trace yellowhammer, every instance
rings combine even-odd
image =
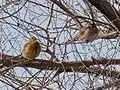
[[[39,43],[36,38],[37,37],[32,36],[29,40],[24,46],[24,48],[22,52],[22,56],[27,59],[30,60],[32,60],[36,58],[39,54],[41,50],[40,44]]]

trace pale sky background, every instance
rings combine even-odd
[[[11,4],[5,7],[4,9],[11,14],[12,14],[21,8],[22,8],[20,11],[13,15],[16,17],[10,17],[3,19],[1,19],[2,18],[9,16],[9,15],[3,12],[2,13],[2,9],[0,9],[0,20],[0,21],[4,23],[0,23],[1,28],[2,40],[2,48],[3,52],[9,55],[11,55],[16,56],[20,54],[23,47],[26,42],[31,35],[38,36],[37,39],[38,38],[40,42],[45,44],[46,40],[40,37],[41,36],[39,35],[46,36],[44,31],[40,29],[33,26],[27,24],[23,21],[20,20],[24,20],[30,23],[35,24],[46,29],[46,27],[48,23],[50,14],[50,10],[34,4],[32,3],[25,3],[26,0],[22,0],[18,5]],[[91,58],[91,56],[95,57],[96,58],[119,58],[120,56],[120,49],[118,44],[119,38],[115,38],[117,39],[109,40],[104,40],[100,39],[87,44],[83,43],[75,44],[77,45],[71,44],[67,45],[67,51],[68,53],[64,59],[64,60],[68,61],[74,61],[87,60]],[[56,42],[61,43],[65,41],[66,40],[71,39],[69,33],[68,35],[68,31],[72,36],[72,37],[76,35],[77,31],[74,29],[68,28],[54,29],[57,27],[64,27],[66,23],[65,22],[70,19],[66,16],[60,13],[54,11],[52,21],[49,27],[49,34],[51,38],[55,37],[58,34],[59,36],[56,41]],[[62,73],[60,76],[62,82],[63,79],[63,86],[65,83],[66,90],[70,90],[71,86],[75,80],[74,79],[81,79],[76,82],[75,83],[75,87],[73,87],[73,90],[81,90],[88,86],[88,82],[89,84],[88,76],[84,74],[76,73],[76,77],[74,78],[74,73],[65,73],[67,74]],[[75,8],[77,13],[82,16],[88,17],[88,13],[83,12],[83,9],[81,9],[80,5],[82,5],[82,7],[86,8],[82,0],[78,1],[79,0],[65,0],[64,2],[68,3],[69,4]],[[21,80],[25,81],[25,79],[22,79],[22,77],[31,76],[22,68],[14,68],[14,70],[11,70],[13,74],[17,77],[21,77],[21,79]],[[56,44],[55,48],[56,52],[56,56],[61,60],[62,60],[63,55],[61,54],[65,52],[65,46],[58,47]],[[32,0],[30,1],[35,1],[39,4],[44,4],[42,5],[48,6],[52,4],[46,2],[50,0]],[[37,57],[40,58],[45,59],[49,59],[50,57],[49,55],[43,52]],[[93,76],[90,77],[97,80],[95,82],[96,85],[98,82],[102,84],[100,79],[97,79]],[[0,83],[1,86],[3,86],[2,90],[8,90],[6,85],[2,83],[3,84]],[[29,68],[32,74],[33,74],[39,70]],[[45,71],[42,71],[39,76],[41,76],[41,77],[45,75]],[[63,12],[59,7],[55,5],[55,9]],[[99,17],[104,15],[99,14],[95,16]],[[33,82],[34,84],[38,83],[35,79]],[[52,87],[56,84],[54,83],[48,87]],[[0,0],[0,4],[5,1],[4,0]],[[70,22],[72,23],[68,23],[68,25],[70,24],[74,24],[74,22]],[[97,27],[100,29],[104,29],[106,28]],[[104,17],[103,16],[103,20],[107,22]],[[50,47],[51,51],[54,47]],[[4,77],[0,77],[1,80]],[[58,78],[59,77],[54,78],[57,80]],[[59,33],[56,33],[57,30]],[[79,52],[79,56],[78,54],[77,52]],[[73,26],[76,28],[78,27]],[[65,81],[69,80],[68,81],[68,82]],[[4,2],[3,5],[5,4]],[[39,31],[34,31],[37,30]],[[64,79],[62,78],[65,77]]]

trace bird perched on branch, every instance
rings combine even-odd
[[[30,60],[32,60],[36,58],[39,54],[41,50],[41,46],[40,46],[39,42],[38,42],[36,37],[32,36],[29,40],[24,46],[22,53],[22,56],[27,59]]]
[[[99,31],[95,24],[93,24],[95,23],[91,24],[87,27],[83,27],[82,30],[81,28],[79,32],[74,39],[74,41],[79,41],[84,42],[88,43],[86,42],[91,42],[96,39],[99,33]]]

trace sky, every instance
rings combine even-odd
[[[9,55],[15,56],[20,55],[23,48],[24,44],[28,41],[29,37],[33,35],[37,37],[42,45],[44,47],[46,43],[45,39],[40,36],[42,36],[46,37],[45,31],[39,28],[34,26],[35,25],[39,26],[45,29],[46,29],[49,22],[50,16],[50,9],[46,8],[44,8],[48,6],[51,6],[51,3],[47,0],[30,0],[32,1],[36,1],[37,4],[28,2],[26,4],[25,0],[21,1],[18,5],[16,4],[10,4],[6,6],[3,0],[0,0],[0,5],[2,1],[4,6],[5,11],[10,12],[8,13],[13,14],[14,17],[10,17],[7,13],[2,12],[2,8],[0,11],[1,12],[0,19],[0,24],[2,39],[2,48],[3,52]],[[120,56],[119,43],[119,38],[115,38],[117,39],[109,40],[105,40],[101,39],[93,41],[94,42],[86,43],[70,44],[66,46],[64,45],[60,45],[62,46],[55,45],[55,47],[51,46],[50,48],[53,52],[53,48],[55,48],[56,52],[55,52],[57,57],[61,60],[62,60],[64,56],[64,61],[76,61],[87,60],[91,59],[91,55],[92,56],[96,58],[119,58]],[[75,21],[68,22],[70,18],[66,15],[62,15],[64,13],[56,12],[58,10],[62,12],[63,12],[58,6],[54,5],[54,8],[56,11],[53,11],[53,17],[50,23],[49,29],[48,29],[51,40],[55,37],[56,37],[56,43],[61,43],[69,39],[72,39],[78,32],[79,31],[73,28],[79,28],[74,25],[75,26],[70,26],[70,28],[66,28],[66,26],[73,25]],[[66,89],[67,90],[69,90],[74,83],[77,84],[72,88],[74,89],[81,88],[81,90],[86,87],[89,83],[89,79],[88,75],[76,73],[65,73],[61,74],[59,78],[63,85],[65,85]],[[72,5],[68,7],[72,10],[72,8],[76,10],[76,13],[81,16],[90,17],[90,15],[82,0],[80,2],[77,0],[67,0],[62,2]],[[16,68],[12,70],[11,69],[12,73],[10,74],[14,74],[16,78],[20,76],[23,81],[26,79],[23,80],[22,77],[26,77],[31,76],[24,68]],[[33,75],[37,72],[42,72],[38,75],[40,76],[48,76],[50,72],[45,71],[41,71],[34,69],[31,68],[27,71],[31,71]],[[48,53],[41,52],[39,56],[36,58],[49,59],[50,59],[50,55],[46,54]],[[103,21],[108,22],[101,14],[96,15],[96,17]],[[85,20],[80,20],[83,26],[85,26],[86,25]],[[102,28],[98,26],[98,27],[101,31],[107,28]],[[103,82],[99,79],[97,79],[96,82]],[[5,84],[2,85],[5,87],[3,90],[7,90]],[[94,79],[95,77],[91,75],[91,78]],[[37,82],[38,83],[36,80],[33,80],[33,83]],[[41,4],[45,6],[43,7],[39,5]],[[38,79],[42,82],[42,78]],[[50,85],[52,86],[56,83],[54,83]],[[54,78],[57,80],[58,78],[59,77]],[[68,52],[65,52],[65,48],[66,50]],[[24,22],[27,21],[28,23]],[[86,11],[83,10],[86,9]],[[3,78],[2,76],[1,79]],[[80,81],[78,80],[81,79]]]

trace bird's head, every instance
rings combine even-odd
[[[97,26],[95,25],[97,24],[93,23],[91,25],[93,28]]]
[[[29,40],[29,41],[33,41],[37,40],[37,38],[33,36],[31,36]]]

